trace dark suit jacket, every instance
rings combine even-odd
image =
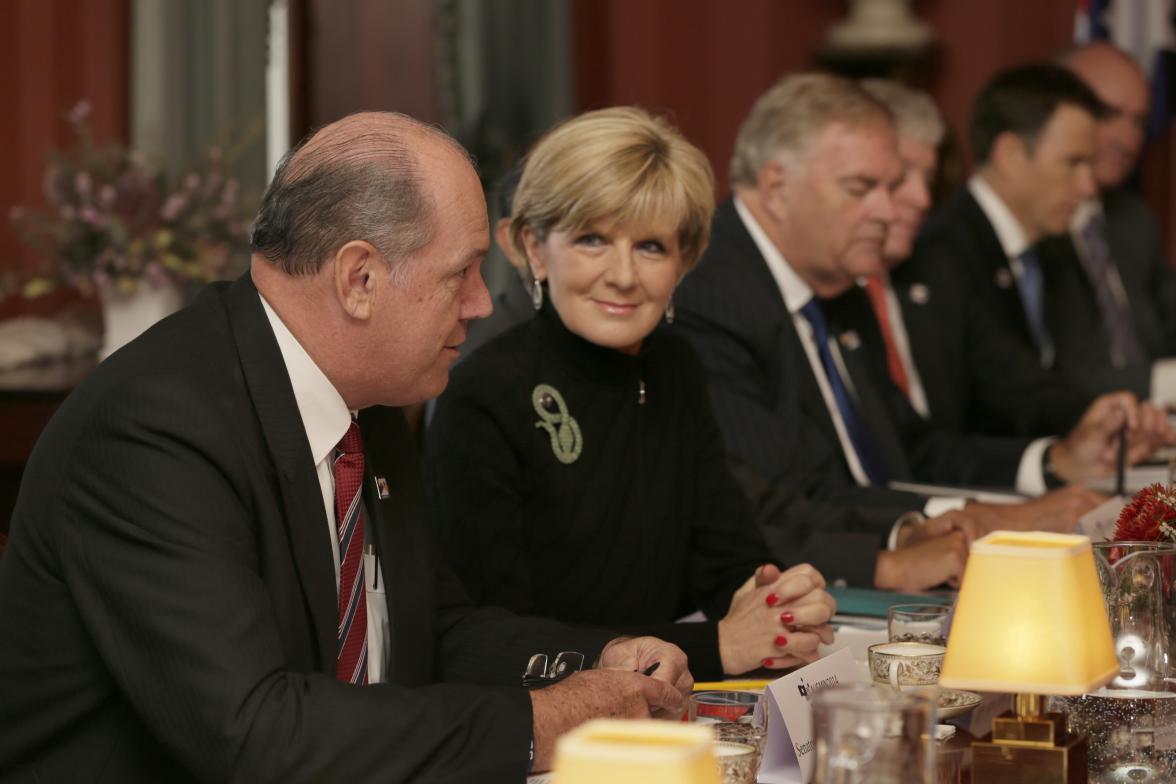
[[[110,358],[66,401],[44,432],[28,464],[13,521],[12,539],[0,571],[0,781],[521,781],[526,768],[531,725],[530,698],[517,684],[528,654],[570,648],[595,656],[608,635],[472,608],[452,574],[434,557],[423,523],[420,478],[403,417],[396,410],[370,409],[361,415],[369,472],[388,477],[392,497],[380,503],[368,491],[369,527],[380,556],[391,625],[388,683],[359,688],[334,681],[336,596],[328,528],[315,470],[286,369],[249,276],[206,289],[193,306],[165,321]],[[479,680],[496,686],[457,685]]]
[[[1010,333],[1035,356],[1039,355],[1010,265],[994,229],[978,203],[965,186],[940,210],[927,221],[920,235],[920,242],[925,248],[930,245],[948,250],[940,251],[957,262],[945,268],[962,278],[959,285],[969,289],[980,298]],[[1050,305],[1047,297],[1046,306],[1048,312]]]
[[[830,417],[779,289],[758,249],[740,219],[730,199],[716,211],[710,245],[697,269],[688,274],[675,293],[676,325],[694,344],[706,368],[714,409],[736,469],[761,505],[760,522],[771,545],[783,545],[838,575],[851,559],[868,566],[871,580],[876,551],[900,511],[921,509],[926,499],[911,494],[858,486],[850,473]],[[878,385],[874,375],[885,371],[847,349],[842,353],[859,397],[859,402],[883,452],[892,477],[993,485],[1012,484],[1023,443],[962,444],[956,437],[929,429],[909,406],[896,401],[897,390]],[[874,533],[873,542],[842,537],[865,530]],[[837,332],[836,314],[830,313],[831,328]]]
[[[1050,325],[1057,349],[1057,371],[1095,393],[1126,387],[1145,397],[1149,392],[1151,360],[1176,354],[1176,276],[1162,253],[1158,225],[1145,204],[1132,192],[1121,190],[1104,191],[1101,198],[1107,227],[1107,241],[1126,294],[1136,332],[1148,362],[1116,369],[1111,362],[1109,341],[1092,284],[1081,265],[1070,235],[1047,239],[1041,245],[1041,255],[1047,271]]]
[[[989,297],[977,294],[968,269],[989,269],[994,274],[995,263],[985,262],[985,256],[1004,258],[995,233],[966,189],[932,220],[920,236],[911,257],[891,272],[891,283],[899,303],[912,354],[927,400],[933,423],[957,433],[1027,436],[1065,434],[1076,423],[1091,400],[1089,395],[1064,382],[1054,373],[1043,368],[1026,330],[1019,339],[998,316]]]

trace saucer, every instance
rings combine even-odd
[[[937,714],[939,720],[950,719],[966,714],[978,706],[983,700],[982,695],[972,692],[945,688],[941,690]]]

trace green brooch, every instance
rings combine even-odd
[[[550,437],[552,451],[558,461],[564,464],[571,464],[579,458],[583,445],[581,430],[575,418],[571,416],[562,395],[554,388],[546,384],[538,384],[531,393],[533,406],[540,419],[534,426],[546,430]]]

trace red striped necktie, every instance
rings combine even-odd
[[[363,444],[358,425],[353,421],[334,452],[333,471],[335,483],[336,530],[339,543],[340,564],[336,678],[341,681],[359,684],[367,684],[366,599],[364,581],[363,557],[365,520],[362,493],[364,470]]]

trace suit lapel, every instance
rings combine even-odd
[[[1003,319],[1034,352],[1038,351],[1008,259],[992,225],[970,192],[965,188],[961,194],[961,213],[977,255],[979,284],[992,293],[992,299]]]
[[[427,675],[429,646],[420,647],[423,618],[419,617],[428,569],[419,556],[430,551],[428,545],[414,542],[423,530],[423,482],[414,441],[401,409],[374,407],[360,411],[359,422],[364,438],[367,476],[365,494],[372,529],[370,533],[381,565],[381,578],[384,582],[391,634],[388,644],[388,679],[407,683]],[[380,498],[375,477],[380,478],[388,490],[386,497]]]
[[[779,366],[784,368],[783,375],[775,380],[778,385],[800,385],[802,407],[811,421],[817,424],[827,438],[836,441],[837,435],[791,315],[788,311],[779,287],[758,247],[739,217],[731,198],[717,209],[713,244],[730,247],[724,255],[724,263],[736,268],[729,273],[734,277],[749,282],[739,292],[748,298],[739,305],[747,318],[765,321],[765,325],[760,331],[769,343],[765,353],[781,358]]]
[[[329,535],[330,523],[325,516],[321,491],[309,445],[286,368],[276,340],[250,276],[247,272],[231,286],[228,296],[229,317],[241,361],[241,372],[244,377],[271,456],[277,469],[287,528],[306,603],[317,638],[320,671],[333,673],[337,640],[337,596]]]
[[[908,478],[910,473],[902,441],[884,397],[891,389],[885,362],[885,343],[865,292],[856,286],[828,304],[826,310],[830,323],[830,329],[839,345],[839,351],[853,390],[859,410],[875,440],[892,478],[900,480]]]

